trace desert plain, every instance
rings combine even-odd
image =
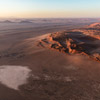
[[[0,21],[0,100],[100,100],[100,51],[99,53],[100,47],[100,19],[89,19],[83,18],[85,19],[79,18],[81,19],[12,19],[6,20],[4,19]]]

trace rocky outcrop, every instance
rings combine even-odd
[[[68,54],[79,54],[86,55],[91,58],[95,59],[96,61],[100,61],[100,51],[99,53],[100,45],[100,39],[96,37],[94,31],[92,36],[91,33],[89,30],[85,29],[77,29],[75,30],[74,28],[74,30],[59,32],[53,33],[49,35],[45,38],[39,41],[38,46],[40,46],[51,49],[56,50],[60,52],[62,52]],[[98,31],[100,32],[99,29]]]

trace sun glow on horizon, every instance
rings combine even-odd
[[[100,13],[98,9],[100,9],[100,5],[99,7],[100,1],[98,0],[93,1],[95,0],[58,0],[60,1],[56,0],[0,0],[0,17],[5,18],[9,17],[18,18],[67,18],[72,17],[76,18],[83,17],[100,17]]]

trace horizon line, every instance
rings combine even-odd
[[[96,19],[100,18],[100,17],[0,17],[0,19],[87,19],[85,18],[90,19]]]

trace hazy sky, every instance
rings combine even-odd
[[[31,18],[35,17],[36,19],[36,17],[40,18],[42,17],[46,18],[47,17],[51,18],[51,17],[55,18],[62,17],[69,17],[67,18],[72,17],[100,17],[100,0],[0,0],[0,17],[9,17],[26,18]]]

